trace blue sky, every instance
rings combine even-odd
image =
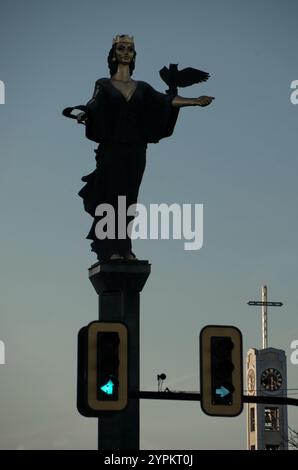
[[[174,390],[199,390],[199,331],[207,324],[232,324],[241,329],[244,339],[244,350],[261,346],[260,312],[246,305],[246,301],[260,298],[261,285],[267,283],[269,299],[285,302],[283,309],[269,309],[269,345],[286,350],[288,358],[288,388],[298,390],[298,366],[290,363],[290,343],[298,338],[297,311],[297,231],[297,129],[298,107],[290,102],[291,82],[298,79],[297,54],[297,1],[241,0],[131,1],[25,0],[0,0],[0,78],[5,84],[5,104],[0,104],[0,211],[1,215],[0,340],[5,343],[7,365],[0,365],[1,401],[0,449],[96,449],[96,420],[81,417],[76,410],[76,343],[78,329],[97,318],[97,298],[87,276],[87,268],[96,261],[85,238],[91,223],[77,194],[82,186],[81,177],[94,169],[94,144],[84,138],[83,127],[62,117],[63,107],[84,103],[91,97],[96,78],[108,76],[106,60],[114,35],[123,33],[134,35],[137,53],[135,80],[144,80],[160,91],[166,91],[157,71],[171,62],[183,67],[192,66],[211,73],[208,82],[179,91],[182,96],[212,95],[217,98],[209,108],[182,108],[174,136],[148,147],[147,166],[139,197],[141,203],[204,203],[204,245],[200,251],[184,251],[182,241],[136,241],[134,246],[138,257],[152,262],[152,272],[141,298],[141,384],[143,390],[157,390],[157,373],[167,373],[165,385]],[[201,411],[199,403],[145,401],[141,406],[141,448],[170,449],[241,449],[246,447],[246,415],[231,419],[206,417]],[[297,411],[289,407],[289,423],[294,427],[298,417]]]

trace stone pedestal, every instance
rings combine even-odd
[[[99,320],[105,322],[122,322],[128,327],[128,394],[140,391],[140,322],[139,318],[140,302],[140,294],[151,271],[151,265],[146,261],[129,261],[125,262],[121,260],[102,264],[97,263],[89,268],[89,278],[99,297]],[[99,418],[98,445],[99,450],[119,450],[124,449],[139,450],[139,398],[129,398],[128,405],[124,410],[117,412],[108,412]]]

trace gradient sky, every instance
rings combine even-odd
[[[157,373],[167,373],[166,385],[172,390],[199,391],[199,332],[206,324],[233,324],[243,332],[245,354],[250,347],[261,347],[260,310],[247,306],[247,300],[259,300],[261,284],[267,283],[269,299],[284,302],[283,309],[269,309],[269,346],[285,349],[288,357],[288,387],[292,396],[298,393],[298,366],[290,363],[290,343],[298,338],[297,209],[297,136],[298,106],[290,103],[291,82],[298,79],[297,51],[298,47],[297,0],[163,0],[138,1],[102,0],[0,0],[0,78],[6,85],[6,102],[0,106],[0,205],[1,221],[0,244],[0,338],[6,347],[6,365],[0,365],[0,449],[95,449],[97,444],[97,420],[80,416],[76,409],[76,346],[78,329],[97,318],[97,297],[88,278],[87,268],[96,261],[85,238],[91,223],[77,194],[83,184],[79,179],[93,170],[95,144],[84,138],[84,128],[60,115],[64,107],[84,103],[90,98],[96,79],[108,75],[106,60],[114,35],[123,33],[135,35],[137,58],[134,78],[146,81],[160,91],[166,91],[157,71],[170,63],[199,68],[210,73],[210,81],[179,91],[182,96],[212,95],[217,98],[209,108],[183,108],[173,136],[148,147],[147,167],[139,197],[141,203],[204,203],[204,247],[198,251],[183,251],[183,241],[137,241],[134,245],[138,257],[152,262],[152,272],[141,298],[141,390],[157,390]],[[212,418],[203,414],[198,402],[175,402],[141,401],[141,449],[243,449],[246,445],[246,412],[236,418]],[[289,406],[289,424],[298,428],[298,411]]]

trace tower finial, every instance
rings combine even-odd
[[[265,350],[268,346],[268,323],[267,302],[267,286],[263,284],[261,291],[263,305],[262,303],[262,346]]]

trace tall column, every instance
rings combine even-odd
[[[138,392],[140,388],[140,294],[151,271],[151,265],[146,261],[115,261],[101,265],[97,263],[89,268],[89,278],[99,297],[99,320],[106,322],[122,322],[128,327],[128,396],[133,392]],[[123,410],[118,412],[106,412],[99,418],[98,435],[98,449],[103,450],[124,449],[139,450],[139,398],[129,398],[127,407]]]

